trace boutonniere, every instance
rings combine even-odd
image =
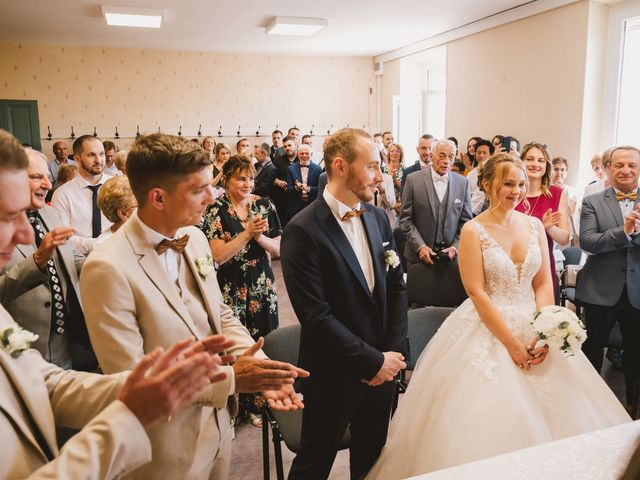
[[[1,330],[0,336],[1,348],[4,350],[14,358],[18,358],[22,353],[24,351],[30,348],[32,343],[38,339],[38,335],[35,334],[24,329],[17,325],[14,325]]]
[[[386,266],[386,270],[388,273],[389,268],[395,268],[399,266],[400,264],[400,260],[395,250],[390,249],[385,251],[384,257],[384,261]]]
[[[209,275],[214,271],[214,263],[211,255],[208,254],[203,257],[196,258],[195,263],[197,270],[200,275],[205,281]]]

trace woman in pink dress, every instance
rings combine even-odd
[[[557,286],[555,274],[555,261],[553,253],[553,241],[562,246],[567,244],[570,240],[569,227],[569,210],[566,192],[560,187],[551,184],[552,171],[551,160],[551,155],[546,145],[535,142],[531,142],[523,147],[521,157],[525,164],[528,181],[528,190],[525,199],[517,205],[516,210],[541,220],[545,229],[548,245],[552,279],[555,293]]]

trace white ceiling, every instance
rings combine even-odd
[[[0,41],[10,42],[184,50],[248,53],[375,56],[529,2],[525,0],[430,0],[314,0],[106,0],[102,3],[95,0],[0,0]],[[162,28],[156,30],[121,27],[108,27],[101,16],[100,5],[104,3],[108,5],[165,8],[166,16]],[[265,35],[264,27],[273,16],[319,17],[328,19],[328,27],[312,37],[291,37]]]

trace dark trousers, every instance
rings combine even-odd
[[[625,287],[621,296],[615,305],[608,307],[590,304],[584,304],[585,310],[585,318],[588,338],[583,345],[582,350],[597,371],[600,372],[602,367],[604,349],[608,344],[610,332],[618,320],[622,336],[623,360],[627,404],[631,406],[637,405],[640,385],[640,310],[633,308],[630,304]]]
[[[351,380],[351,384],[340,382],[305,385],[304,396],[305,408],[303,412],[301,450],[293,461],[288,480],[323,480],[328,478],[343,435],[349,425],[351,435],[350,452],[350,475],[353,480],[362,478],[372,467],[379,455],[386,441],[395,382],[387,382],[378,387],[369,387]]]

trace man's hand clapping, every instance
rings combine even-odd
[[[631,212],[625,216],[624,221],[624,226],[623,226],[625,234],[630,235],[636,233],[640,233],[640,204]]]
[[[369,380],[363,379],[361,381],[366,384],[373,387],[378,386],[388,381],[392,381],[399,372],[399,371],[407,367],[404,361],[404,357],[401,353],[390,351],[392,352],[383,352],[384,360],[383,365],[375,376]]]

